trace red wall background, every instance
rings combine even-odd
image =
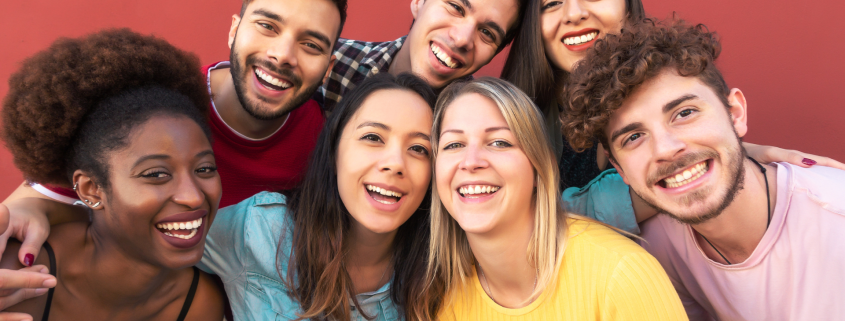
[[[643,0],[647,13],[663,19],[674,13],[688,21],[704,23],[721,34],[724,48],[719,64],[730,86],[741,88],[749,101],[750,129],[746,141],[794,149],[829,156],[845,162],[845,114],[841,101],[845,71],[842,55],[845,50],[845,18],[845,1],[821,0],[810,3],[784,0],[756,1],[738,1],[720,0],[698,1]],[[5,97],[8,90],[8,79],[23,59],[46,47],[59,36],[75,37],[107,27],[129,27],[139,32],[157,35],[184,49],[195,52],[204,63],[228,59],[227,34],[232,15],[239,11],[241,0],[184,0],[176,1],[154,0],[139,1],[121,0],[78,0],[74,1],[38,0],[32,1],[0,1],[0,97]],[[391,40],[406,34],[412,19],[408,0],[349,0],[348,21],[343,33],[343,37],[373,41]],[[4,198],[23,180],[20,172],[15,169],[6,147],[0,147],[0,199]],[[497,76],[503,64],[506,53],[502,53],[479,74]]]

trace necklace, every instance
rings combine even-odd
[[[491,300],[492,300],[497,304],[501,306],[497,301],[493,298],[492,291],[489,286],[489,281],[484,274],[483,269],[480,269],[480,266],[478,266],[481,277],[484,278],[485,282],[487,285],[487,290],[486,288],[487,293]],[[536,289],[537,278],[539,273],[539,270],[537,270],[535,276],[534,285],[533,283],[532,292]]]
[[[747,157],[752,161],[759,167],[764,176],[765,183],[766,187],[767,197],[767,220],[766,231],[770,225],[771,219],[771,211],[770,194],[768,181],[766,173],[766,168],[753,158]],[[699,233],[699,234],[727,263],[729,265],[733,264],[703,235]]]

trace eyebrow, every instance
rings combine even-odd
[[[172,158],[168,155],[164,154],[153,154],[151,155],[147,155],[140,158],[134,163],[132,167],[134,167],[143,162],[149,160],[166,160]],[[193,157],[197,159],[209,155],[214,155],[213,150],[205,150],[198,153]]]
[[[426,134],[421,132],[416,132],[409,134],[409,137],[414,138],[419,138],[429,141],[431,140],[429,135]]]
[[[697,96],[692,94],[688,94],[671,101],[664,105],[663,109],[663,113],[666,113],[670,111],[679,105],[686,101],[693,99],[697,99],[699,97]]]
[[[392,129],[388,126],[384,124],[376,122],[369,121],[361,123],[358,127],[357,125],[356,129],[359,129],[365,127],[374,127],[389,131]]]
[[[263,9],[258,9],[252,12],[253,15],[258,15],[263,16],[269,19],[277,21],[281,23],[284,23],[285,19],[283,18],[279,15],[275,13],[269,11],[262,8]]]
[[[305,33],[310,36],[315,38],[321,42],[323,42],[327,47],[331,47],[331,41],[328,36],[318,31],[312,30],[306,30]],[[329,48],[330,50],[333,48]]]
[[[285,19],[279,15],[275,13],[269,11],[265,9],[257,9],[251,14],[262,16],[280,23],[284,23]],[[326,35],[318,31],[314,30],[306,30],[305,33],[309,36],[313,37],[322,42],[328,47],[331,47],[331,42],[330,38]]]
[[[500,38],[504,38],[504,37],[506,33],[503,28],[496,23],[488,20],[488,21],[483,22],[482,24],[493,30],[498,34]],[[474,10],[469,0],[460,0],[462,4],[470,10]]]
[[[613,132],[611,136],[610,142],[611,142],[615,141],[618,137],[626,133],[633,131],[642,127],[643,127],[643,124],[639,122],[637,122],[629,124],[622,128]]]
[[[501,130],[506,130],[510,131],[510,128],[505,126],[501,126],[503,127],[493,127],[485,129],[485,132],[491,132]]]

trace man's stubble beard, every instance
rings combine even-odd
[[[657,205],[657,201],[632,188],[634,192],[650,206],[658,212],[666,215],[680,222],[680,223],[693,225],[703,223],[720,215],[735,199],[737,194],[743,189],[745,178],[744,161],[747,156],[745,149],[741,146],[741,139],[737,136],[737,146],[730,151],[727,165],[729,181],[730,185],[715,207],[705,210],[698,215],[692,216],[681,216],[671,212]],[[708,189],[698,190],[683,196],[678,203],[683,207],[687,207],[697,202],[705,199],[714,192],[713,187]],[[689,163],[671,167],[679,169],[686,167],[694,163]],[[652,183],[647,186],[653,186]]]
[[[257,119],[262,120],[273,120],[281,118],[285,116],[311,99],[322,83],[318,82],[302,90],[289,99],[288,102],[275,111],[263,111],[258,107],[262,104],[269,104],[259,96],[260,102],[247,98],[244,91],[248,85],[246,84],[248,77],[247,73],[253,70],[245,71],[243,67],[251,65],[258,60],[252,57],[248,57],[246,62],[242,65],[239,59],[239,54],[236,49],[237,40],[237,31],[234,39],[229,59],[230,63],[230,70],[236,94],[241,105],[248,114]],[[287,76],[293,84],[291,90],[295,92],[303,86],[301,79],[289,69],[282,69],[264,63],[264,67],[281,75]]]

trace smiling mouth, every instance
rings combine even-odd
[[[365,185],[369,195],[376,201],[380,203],[389,205],[397,203],[401,199],[403,195],[402,193],[388,190],[383,188],[372,185]]]
[[[291,83],[279,78],[274,77],[264,72],[259,68],[255,67],[254,72],[258,79],[259,83],[268,89],[276,91],[281,91],[292,87]]]
[[[198,232],[198,228],[202,226],[203,218],[198,219],[189,221],[182,222],[178,222],[160,223],[155,225],[157,229],[167,236],[176,238],[185,239],[190,239],[194,237]]]
[[[659,183],[666,188],[676,188],[684,186],[695,181],[709,171],[710,168],[709,161],[706,160],[687,168],[681,172],[663,179]]]
[[[595,39],[598,35],[598,31],[593,31],[586,34],[581,35],[577,35],[563,38],[563,43],[567,45],[574,46],[583,44],[591,41]]]
[[[445,66],[451,69],[458,69],[463,65],[459,61],[455,61],[438,46],[432,42],[430,44],[430,49],[440,63]]]
[[[486,185],[467,185],[458,188],[458,192],[462,197],[469,198],[478,198],[496,193],[501,187],[496,186]]]

